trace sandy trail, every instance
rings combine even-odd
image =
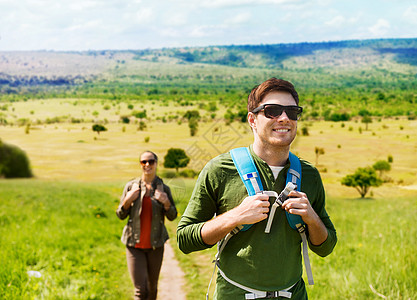
[[[162,265],[158,287],[158,300],[186,300],[186,296],[183,291],[183,287],[185,283],[184,274],[179,265],[174,255],[174,252],[169,242],[168,241],[165,245],[163,264]]]

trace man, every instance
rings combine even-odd
[[[301,216],[306,225],[309,248],[320,256],[326,256],[331,253],[337,241],[335,229],[325,209],[325,193],[318,170],[305,161],[301,160],[302,173],[301,192],[291,191],[289,198],[275,214],[269,234],[264,232],[273,199],[262,193],[248,197],[245,187],[232,160],[230,153],[225,153],[211,160],[201,172],[186,210],[179,223],[177,230],[177,239],[180,249],[185,253],[205,249],[213,246],[239,225],[254,224],[249,230],[239,232],[228,241],[219,258],[218,265],[223,274],[218,276],[215,294],[215,299],[255,299],[245,287],[259,291],[266,291],[270,299],[280,299],[279,295],[289,296],[293,299],[308,299],[302,275],[301,235],[289,225],[284,211]],[[299,101],[298,95],[291,83],[282,79],[271,78],[253,89],[248,98],[248,121],[253,131],[254,141],[249,149],[261,178],[264,189],[279,193],[284,189],[286,182],[286,175],[289,168],[289,151],[297,130],[297,121],[302,110],[298,105]]]

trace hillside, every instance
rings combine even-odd
[[[365,108],[375,115],[406,115],[414,117],[416,113],[413,105],[416,101],[417,77],[417,39],[386,39],[382,40],[361,40],[315,43],[199,47],[193,48],[170,48],[147,50],[68,52],[39,51],[35,52],[0,52],[0,99],[15,101],[31,98],[67,97],[90,98],[101,98],[118,100],[141,99],[145,100],[190,101],[222,101],[232,103],[241,100],[254,85],[272,76],[288,79],[295,84],[301,95],[308,103],[321,105],[317,113],[323,116],[331,112],[325,111],[324,104],[330,111],[347,112],[354,114]],[[352,107],[352,102],[360,104]],[[381,112],[381,103],[385,109]]]
[[[174,58],[181,62],[196,63],[206,63],[240,67],[275,68],[291,68],[291,61],[299,61],[298,58],[304,58],[302,64],[292,66],[296,68],[325,67],[332,68],[336,68],[356,65],[358,62],[362,65],[371,65],[378,61],[389,59],[395,62],[408,65],[417,65],[417,39],[387,39],[385,40],[361,40],[332,42],[312,43],[257,45],[227,46],[192,48],[184,48],[153,50],[145,50],[138,53],[137,59],[141,59],[153,61],[163,61],[167,58]]]

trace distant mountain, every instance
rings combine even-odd
[[[136,59],[155,61],[165,61],[169,58],[176,59],[180,62],[187,63],[205,63],[241,67],[281,68],[286,66],[286,61],[298,58],[303,57],[310,61],[310,64],[329,67],[335,67],[348,64],[359,57],[363,60],[368,61],[374,61],[378,56],[382,59],[387,56],[392,55],[392,59],[398,63],[417,65],[417,39],[380,39],[376,40],[358,40],[312,43],[275,44],[267,45],[214,46],[208,47],[178,48],[138,51]],[[317,59],[328,56],[334,57],[337,53],[342,54],[331,60]]]
[[[317,114],[327,117],[333,112],[343,115],[346,111],[355,114],[368,110],[374,115],[407,115],[411,118],[417,117],[416,105],[417,99],[417,38],[411,39],[393,39],[361,40],[309,43],[191,47],[117,51],[113,50],[75,52],[60,52],[52,51],[0,52],[0,100],[18,101],[30,98],[50,98],[65,97],[165,101],[173,101],[187,105],[193,102],[217,101],[241,104],[253,86],[271,77],[283,78],[294,83],[301,94],[314,109],[310,110],[312,115]]]

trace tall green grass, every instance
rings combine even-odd
[[[338,243],[334,251],[328,257],[322,258],[310,252],[310,256],[315,282],[315,286],[306,286],[310,299],[417,299],[417,287],[415,283],[417,279],[417,214],[417,199],[415,195],[394,197],[388,194],[385,199],[354,199],[329,197],[327,201],[327,208],[338,233]],[[183,267],[187,277],[190,290],[188,299],[204,299],[207,287],[213,268],[210,263],[215,253],[215,248],[199,253],[193,253],[187,256],[181,254],[177,249],[177,255]]]
[[[329,198],[328,203],[328,211],[337,230],[338,238],[338,243],[333,253],[324,259],[311,254],[313,271],[315,278],[315,285],[307,288],[311,299],[380,299],[384,296],[388,299],[417,299],[417,288],[416,284],[417,276],[417,227],[417,201],[416,197],[390,196],[383,199],[362,199]]]
[[[30,180],[10,180],[0,182],[0,294],[2,299],[127,299],[132,293],[130,279],[127,272],[124,247],[119,239],[123,224],[117,220],[114,212],[117,205],[116,190],[120,191],[122,187],[93,185],[65,182],[54,182]],[[40,271],[41,278],[29,277],[27,271]]]
[[[114,212],[117,206],[123,183],[90,183],[33,180],[0,180],[0,294],[2,299],[128,299],[132,294],[132,288],[125,261],[125,250],[119,239],[124,222],[118,220]],[[336,227],[339,240],[334,252],[325,259],[310,253],[316,285],[307,287],[310,299],[417,299],[417,251],[416,247],[417,231],[417,201],[416,192],[398,196],[390,195],[367,200],[328,197],[327,208]],[[215,249],[185,256],[175,248],[177,257],[186,275],[187,284],[185,288],[189,299],[203,299],[213,269],[211,262]],[[184,211],[194,180],[171,179],[165,181],[172,186],[179,213]],[[175,246],[175,222],[167,222],[171,237],[171,244]],[[29,277],[27,271],[38,271],[43,275],[39,278]]]

